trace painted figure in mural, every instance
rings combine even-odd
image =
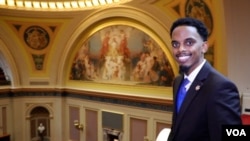
[[[121,39],[119,47],[119,53],[120,55],[126,57],[124,58],[129,58],[130,56],[130,51],[128,47],[127,39],[126,32],[125,34],[124,30],[120,30],[120,39]]]
[[[241,125],[240,100],[239,93],[236,85],[227,78],[214,69],[204,57],[204,55],[208,49],[208,32],[206,26],[199,20],[192,18],[181,18],[174,22],[170,30],[170,33],[173,55],[180,68],[180,75],[175,78],[173,85],[173,97],[174,105],[171,131],[169,136],[168,141],[220,141],[222,138],[222,125]],[[182,87],[181,84],[184,80],[188,80],[186,86]],[[186,93],[186,94],[178,92],[183,88]]]
[[[108,56],[111,56],[114,60],[118,55],[118,42],[116,38],[117,37],[113,37],[110,42],[109,45],[109,49]]]
[[[90,65],[93,65],[90,59],[89,58],[89,51],[88,44],[84,44],[80,49],[76,55],[74,59],[74,61],[72,65],[70,79],[77,80],[88,80],[92,78],[89,78],[96,75],[94,74],[92,74],[90,75],[91,72],[89,72],[96,69],[90,67],[93,67]]]
[[[120,55],[123,56],[124,70],[125,68],[124,72],[125,70],[124,74],[124,78],[122,80],[128,81],[129,79],[130,81],[131,65],[131,54],[130,50],[128,46],[128,37],[126,33],[122,28],[120,31],[120,39],[119,50],[118,50]]]
[[[109,45],[110,35],[110,31],[109,31],[105,32],[105,33],[104,37],[102,41],[102,46],[100,50],[100,58],[104,58],[107,54],[107,53],[109,50]]]
[[[113,33],[110,31],[106,31],[105,37],[103,38],[101,52],[103,58],[104,56],[104,62],[102,66],[102,79],[107,80],[125,80],[127,72],[129,74],[128,69],[129,71],[128,67],[130,67],[126,61],[126,60],[130,59],[129,57],[130,53],[129,49],[127,46],[127,37],[125,32],[123,31],[125,30],[119,30],[121,31],[117,33]]]
[[[167,63],[164,63],[164,65],[162,65],[159,72],[159,76],[158,85],[161,86],[169,86],[167,85],[172,84],[173,80],[173,77],[170,77],[174,75],[173,74],[171,70],[171,66],[170,68],[169,63],[165,62]]]
[[[146,61],[145,62],[146,54],[142,52],[139,56],[139,62],[138,60],[132,74],[132,80],[137,81],[142,81],[145,75]]]

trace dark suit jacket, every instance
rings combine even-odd
[[[172,126],[168,141],[221,141],[221,131],[222,125],[227,124],[241,124],[240,109],[240,100],[238,91],[236,86],[230,81],[225,77],[219,73],[207,62],[206,62],[194,80],[187,93],[186,97],[178,114],[176,111],[175,105],[174,106],[173,113]],[[173,99],[176,104],[176,97],[179,86],[183,78],[182,74],[175,79],[173,86]]]

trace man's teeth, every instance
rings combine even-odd
[[[180,55],[179,60],[183,61],[187,60],[190,56],[181,56]]]

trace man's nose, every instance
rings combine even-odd
[[[187,50],[186,49],[186,47],[182,44],[180,44],[179,51]]]

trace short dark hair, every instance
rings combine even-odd
[[[196,28],[199,35],[202,37],[203,41],[207,41],[208,35],[207,27],[205,25],[202,21],[189,17],[184,17],[186,18],[181,18],[176,20],[172,25],[170,29],[170,35],[172,38],[172,33],[175,28],[179,26],[191,26]]]

